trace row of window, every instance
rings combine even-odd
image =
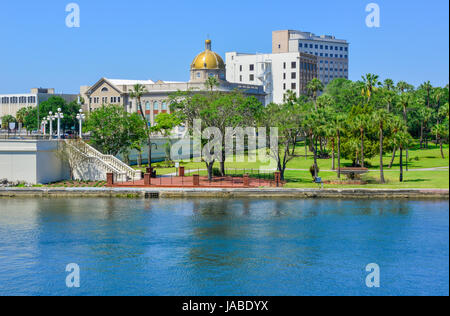
[[[161,110],[167,110],[167,103],[164,101],[160,102],[156,101],[152,102],[147,101],[145,104],[145,108],[147,111],[151,110],[151,103],[153,103],[153,110],[159,110],[161,104]]]
[[[341,46],[323,45],[307,43],[299,43],[299,47],[302,48],[318,49],[323,50],[327,50],[334,51],[332,50],[339,51],[348,51],[348,47]]]
[[[31,96],[27,97],[24,96],[20,97],[3,97],[0,99],[0,103],[5,104],[27,104],[25,103],[31,104],[35,104],[36,102],[36,98],[35,96]]]
[[[297,88],[297,84],[295,83],[291,83],[291,87],[290,89],[295,91]],[[287,88],[287,84],[285,83],[283,83],[283,90],[286,90]]]
[[[346,72],[349,70],[341,68],[340,69],[336,68],[325,68],[321,67],[320,70],[321,71],[331,71],[340,72],[338,71],[342,72]]]
[[[117,104],[121,102],[121,97],[110,97],[110,103],[113,104]],[[89,99],[89,102],[95,104],[99,104],[100,102],[100,97],[93,97]],[[102,97],[102,104],[107,104],[108,102],[108,97]]]
[[[336,75],[337,76],[331,75],[325,74],[327,75],[324,75],[321,77],[326,79],[321,81],[325,81],[328,82],[327,78],[328,79],[330,79],[330,80],[339,78],[343,78],[347,79],[347,77],[346,76],[342,76]]]

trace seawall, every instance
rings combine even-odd
[[[139,188],[0,188],[0,198],[9,198],[32,197],[36,198],[45,197],[117,197],[140,198],[241,198],[245,197],[260,198],[297,198],[301,199],[316,198],[352,199],[449,199],[449,189],[322,189],[246,189],[241,188],[229,189],[203,188],[173,188],[147,188],[143,189]]]

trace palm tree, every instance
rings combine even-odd
[[[418,114],[421,121],[420,134],[420,148],[424,148],[423,145],[425,135],[425,130],[428,125],[429,120],[430,120],[432,115],[432,111],[431,109],[426,107],[423,107],[419,109]]]
[[[369,73],[362,77],[364,85],[363,88],[363,93],[367,98],[367,103],[369,103],[373,94],[374,91],[379,84],[380,84],[378,75],[372,74]]]
[[[394,145],[392,157],[391,161],[389,165],[389,169],[391,169],[393,165],[395,159],[398,146],[397,147],[396,139],[396,135],[400,132],[407,132],[407,128],[403,120],[396,116],[392,119],[391,123],[391,127],[393,139],[393,143]]]
[[[420,86],[420,89],[424,90],[426,93],[426,104],[429,109],[430,106],[431,96],[431,92],[433,88],[433,87],[430,82],[431,81],[428,81],[424,83]]]
[[[151,139],[151,131],[149,125],[149,123],[146,118],[145,113],[142,108],[141,99],[144,94],[148,92],[144,85],[139,84],[135,84],[137,85],[134,85],[132,90],[129,91],[129,97],[131,98],[135,98],[137,103],[140,114],[145,123],[145,126],[148,139],[147,141],[148,149],[148,167],[152,168],[151,167],[152,148]]]
[[[438,143],[439,141],[441,155],[444,160],[445,158],[445,156],[443,150],[443,139],[447,137],[449,132],[447,127],[443,124],[438,124],[434,126],[432,130],[433,134],[437,135]]]
[[[410,91],[414,89],[414,87],[406,82],[404,81],[399,81],[397,84],[397,88],[401,93],[402,94],[408,91]]]
[[[338,177],[340,180],[341,176],[341,134],[343,131],[345,127],[345,118],[343,115],[337,114],[339,115],[336,115],[333,121],[336,132],[337,141],[338,157]]]
[[[318,93],[323,91],[324,90],[324,86],[322,82],[319,79],[315,78],[314,77],[307,85],[307,89],[312,96],[314,101],[315,107],[316,112],[318,109],[317,105],[317,101]]]
[[[335,167],[335,151],[337,130],[335,125],[333,121],[332,121],[325,125],[325,134],[327,138],[331,141],[332,153],[332,168],[333,172],[336,168]]]
[[[379,147],[380,155],[380,181],[381,183],[385,183],[384,173],[383,166],[383,150],[384,132],[384,128],[389,125],[389,115],[386,110],[382,109],[381,109],[374,112],[373,117],[373,121],[378,125],[379,131],[379,137],[380,149]]]
[[[400,182],[403,182],[404,178],[403,173],[403,152],[404,148],[408,147],[410,142],[410,137],[409,133],[405,132],[400,132],[396,134],[395,139],[396,144],[398,147],[400,151]]]
[[[385,79],[383,83],[383,87],[388,91],[393,91],[395,87],[394,81],[392,79],[386,78],[388,79]]]
[[[363,168],[365,167],[364,158],[364,141],[365,131],[369,118],[364,114],[360,114],[354,118],[353,123],[354,127],[358,130],[360,138],[361,167]]]

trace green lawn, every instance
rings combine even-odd
[[[435,171],[415,170],[413,169],[421,169],[443,167],[449,167],[449,146],[445,144],[444,149],[445,159],[442,159],[439,148],[430,142],[428,149],[419,149],[417,144],[410,149],[409,156],[408,167],[413,171],[404,172],[404,183],[399,183],[399,156],[398,152],[392,168],[393,169],[387,169],[391,159],[391,153],[384,155],[384,164],[386,184],[379,184],[379,157],[376,156],[369,160],[370,166],[370,172],[361,178],[369,183],[361,186],[341,185],[325,185],[329,188],[349,188],[353,187],[374,188],[449,188],[449,173],[448,169]],[[317,187],[312,181],[311,176],[308,170],[313,163],[312,153],[308,151],[308,156],[305,160],[303,143],[299,143],[296,149],[296,157],[288,163],[287,169],[303,169],[301,170],[287,170],[285,175],[287,183],[285,187],[312,188]],[[330,172],[332,165],[331,159],[320,159],[318,163],[321,171],[319,175],[325,180],[336,180],[337,176],[336,172]],[[260,168],[264,169],[269,167],[257,162],[238,162],[226,161],[226,168],[233,169],[253,169],[256,171]],[[175,168],[164,168],[165,162],[152,165],[156,168],[158,175],[170,174],[176,172]],[[185,162],[180,163],[186,170],[195,169],[206,169],[205,163]],[[351,161],[341,159],[342,167],[351,166]],[[215,168],[219,168],[219,164],[215,163]]]

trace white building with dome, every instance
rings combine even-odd
[[[254,96],[264,104],[265,102],[265,93],[262,85],[231,83],[226,80],[226,66],[220,55],[211,50],[211,40],[206,40],[205,46],[205,50],[196,56],[193,61],[190,68],[190,79],[188,82],[141,80],[118,79],[102,78],[94,84],[90,86],[81,86],[80,93],[84,100],[84,111],[90,112],[104,105],[111,104],[118,104],[124,106],[128,112],[138,112],[138,106],[135,99],[129,97],[129,91],[132,90],[134,85],[139,84],[144,85],[147,91],[141,99],[142,105],[147,119],[153,126],[156,116],[162,113],[170,113],[168,102],[169,95],[175,92],[192,90],[201,92],[206,90],[205,83],[208,77],[214,76],[218,79],[219,85],[216,89],[219,91],[230,92],[237,89],[250,96]]]

